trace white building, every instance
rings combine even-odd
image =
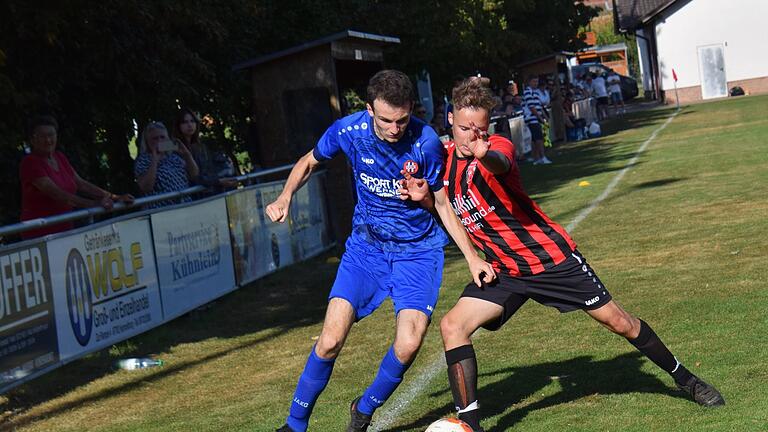
[[[680,102],[686,102],[727,96],[733,87],[739,86],[749,93],[768,93],[768,56],[764,45],[768,38],[768,24],[764,21],[768,13],[768,0],[613,0],[617,31],[624,33],[634,33],[637,37],[641,74],[646,97],[659,98],[668,103],[675,102],[673,69],[678,79],[677,85]]]

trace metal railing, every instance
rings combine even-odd
[[[2,237],[44,227],[50,225],[93,217],[99,215],[138,207],[155,202],[179,198],[208,190],[206,186],[197,185],[182,190],[138,198],[130,205],[123,203],[115,203],[112,209],[108,210],[99,206],[82,209],[62,214],[28,220],[14,224],[0,227],[0,237]],[[240,183],[246,183],[255,179],[288,171],[293,168],[294,164],[267,169],[253,173],[232,177]]]

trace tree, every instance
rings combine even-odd
[[[593,10],[571,0],[436,0],[428,3],[399,0],[249,0],[175,2],[62,0],[41,6],[38,2],[7,0],[0,5],[0,110],[0,154],[3,173],[16,173],[27,118],[38,113],[54,114],[60,120],[60,145],[83,177],[117,191],[134,191],[133,165],[127,145],[150,119],[170,121],[179,106],[185,105],[215,119],[209,133],[231,153],[242,150],[249,127],[251,92],[248,73],[231,71],[232,64],[347,29],[401,37],[402,44],[389,48],[388,65],[412,74],[428,69],[437,88],[449,89],[455,76],[481,71],[498,82],[508,79],[515,65],[528,58],[557,50],[578,48],[577,29],[590,21]],[[17,207],[7,200],[0,209],[0,223],[17,221]],[[7,188],[18,190],[14,175],[2,179]]]

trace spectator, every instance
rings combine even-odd
[[[448,133],[445,127],[445,114],[441,111],[436,111],[434,115],[432,120],[431,125],[439,137],[441,137],[448,134]]]
[[[140,147],[140,153],[136,159],[134,170],[138,186],[144,195],[152,195],[182,190],[190,187],[190,182],[196,178],[199,172],[198,167],[191,153],[184,143],[171,141],[166,127],[161,122],[154,122],[147,125],[143,132]],[[155,208],[180,202],[187,202],[191,200],[188,195],[178,200],[166,200],[149,204],[146,208]]]
[[[178,112],[174,122],[173,135],[180,148],[182,144],[191,152],[200,173],[192,182],[212,188],[213,193],[218,193],[236,187],[238,182],[232,178],[235,174],[234,165],[229,157],[221,150],[212,148],[210,144],[203,142],[200,138],[200,120],[194,112],[186,107]]]
[[[413,115],[426,123],[428,122],[427,117],[427,111],[426,107],[422,104],[418,102],[415,102],[413,108]]]
[[[505,89],[505,96],[508,95],[514,96],[519,94],[518,91],[518,87],[514,80],[510,79],[507,84],[507,86]]]
[[[551,102],[551,94],[548,88],[546,78],[545,76],[540,76],[538,82],[538,86],[536,89],[536,93],[541,103],[545,110],[549,109]]]
[[[576,117],[573,111],[573,103],[574,97],[572,92],[568,90],[565,94],[562,107],[565,121],[566,131],[566,136],[569,141],[576,141],[580,140],[585,136],[584,131],[586,127],[586,119],[576,118]]]
[[[548,117],[538,96],[536,91],[539,80],[537,76],[533,75],[528,80],[527,85],[524,90],[523,100],[526,108],[525,113],[525,121],[531,133],[533,159],[533,163],[537,165],[542,164],[550,164],[553,162],[547,158],[544,151],[544,139],[542,127],[542,123],[548,122]]]
[[[592,81],[592,93],[597,99],[597,113],[599,121],[607,117],[607,107],[609,99],[605,80],[602,75],[597,75]]]
[[[621,88],[621,80],[618,74],[614,70],[610,70],[608,74],[607,83],[610,94],[611,104],[616,114],[622,113],[625,111],[625,107],[622,95]],[[619,104],[621,107],[621,113],[619,110]]]
[[[81,178],[73,168],[64,154],[56,150],[58,131],[58,122],[52,116],[39,116],[32,119],[29,125],[28,136],[31,153],[22,159],[19,171],[21,182],[22,197],[21,216],[22,221],[70,212],[75,208],[86,208],[100,206],[110,210],[115,202],[133,203],[134,198],[129,194],[115,195]],[[73,222],[65,222],[60,224],[52,225],[22,233],[20,237],[27,239],[68,230],[74,227]]]

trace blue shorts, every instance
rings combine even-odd
[[[350,302],[355,310],[357,321],[361,320],[376,310],[387,297],[391,297],[396,314],[405,309],[420,310],[430,318],[437,303],[442,276],[444,255],[442,247],[414,252],[403,251],[387,252],[353,235],[346,241],[346,249],[337,272],[336,278],[328,298],[341,298]]]

